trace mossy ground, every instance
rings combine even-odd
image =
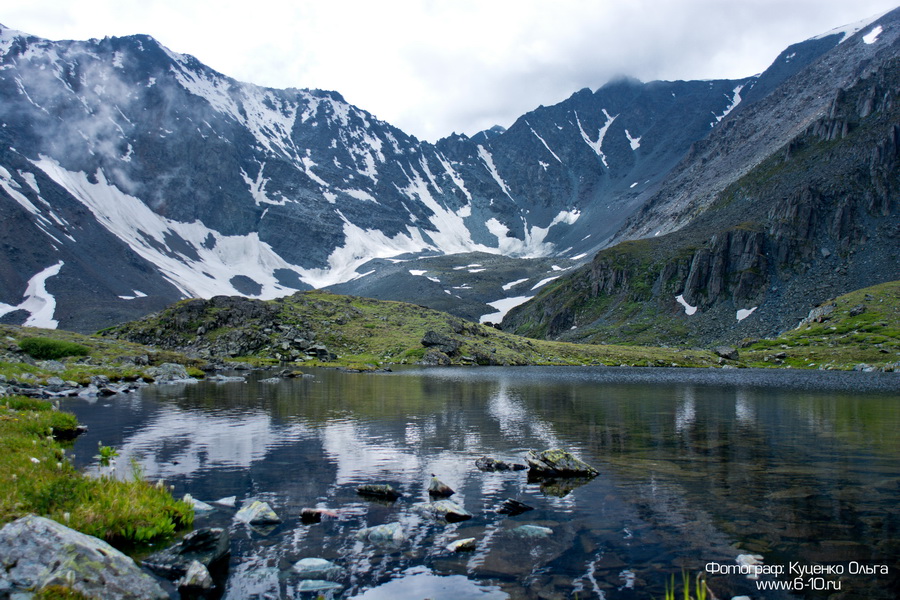
[[[77,425],[74,415],[55,410],[49,402],[20,397],[0,398],[0,489],[0,525],[31,513],[45,516],[82,532],[105,540],[120,547],[126,547],[168,537],[180,529],[191,526],[194,511],[188,504],[174,499],[165,487],[150,484],[137,477],[127,482],[111,478],[91,478],[79,472],[72,466],[66,453],[66,445],[56,440],[55,435],[71,435]]]

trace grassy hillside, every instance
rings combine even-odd
[[[564,365],[707,366],[717,363],[715,354],[702,350],[684,350],[629,346],[584,345],[528,339],[420,306],[407,303],[337,295],[321,291],[308,291],[268,302],[235,298],[183,301],[144,319],[106,330],[103,335],[185,352],[189,355],[212,359],[233,359],[263,365],[287,362],[312,366],[343,366],[367,368],[388,364],[442,363],[457,365]],[[455,348],[447,352],[422,343],[428,331],[445,340]],[[322,347],[332,356],[323,357]],[[310,348],[319,348],[318,355]]]
[[[748,366],[758,367],[785,366],[797,368],[819,368],[852,369],[864,364],[878,369],[892,364],[898,366],[893,370],[900,370],[900,281],[894,281],[852,292],[825,303],[816,310],[813,319],[806,319],[796,328],[774,339],[747,342],[747,347],[741,351],[743,362]]]

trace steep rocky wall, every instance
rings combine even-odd
[[[773,335],[792,326],[817,302],[863,287],[900,278],[898,251],[897,195],[900,185],[897,166],[900,155],[900,61],[894,59],[864,74],[857,84],[836,94],[826,115],[810,124],[806,130],[731,187],[726,188],[691,225],[673,234],[623,243],[599,253],[589,266],[556,283],[532,302],[512,310],[503,324],[504,329],[532,336],[577,341],[630,341],[684,344],[739,340],[744,337]],[[752,318],[738,311],[753,311]]]

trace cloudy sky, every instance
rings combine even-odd
[[[542,104],[555,104],[585,86],[595,90],[615,75],[629,75],[642,80],[738,78],[761,72],[789,44],[891,10],[899,0],[281,0],[2,0],[0,24],[48,39],[83,39],[144,33],[153,36],[173,51],[190,54],[227,75],[264,86],[337,90],[351,103],[421,139],[432,141],[455,132],[471,134],[496,124],[508,127],[518,116]]]

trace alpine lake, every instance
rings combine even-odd
[[[556,599],[660,599],[687,580],[696,600],[695,575],[702,573],[715,597],[893,599],[900,594],[900,374],[819,371],[562,367],[401,368],[389,373],[357,373],[320,369],[301,377],[272,380],[272,373],[243,373],[247,380],[150,386],[136,394],[63,402],[89,430],[74,445],[75,464],[96,474],[98,443],[117,449],[115,476],[129,477],[137,466],[149,480],[164,480],[177,498],[185,494],[208,503],[234,495],[238,506],[254,499],[267,502],[283,521],[260,529],[234,520],[236,509],[222,506],[196,516],[195,527],[227,527],[231,537],[230,565],[218,592],[225,598],[351,598],[363,600]],[[526,471],[484,472],[475,465],[482,455],[522,464],[527,450],[566,449],[600,471],[591,479],[535,479]],[[449,523],[419,511],[415,505],[430,500],[427,488],[433,474],[457,492],[450,498],[473,515],[472,519]],[[334,589],[310,590],[291,567],[303,558],[324,558],[340,566]],[[385,544],[356,536],[363,528],[392,523],[399,524],[404,537]],[[403,495],[393,502],[367,499],[356,492],[363,484],[389,484]],[[316,524],[301,521],[301,508],[327,508],[332,514]],[[534,508],[514,516],[496,511],[509,498]],[[475,550],[454,553],[447,545],[462,538],[475,538]]]

